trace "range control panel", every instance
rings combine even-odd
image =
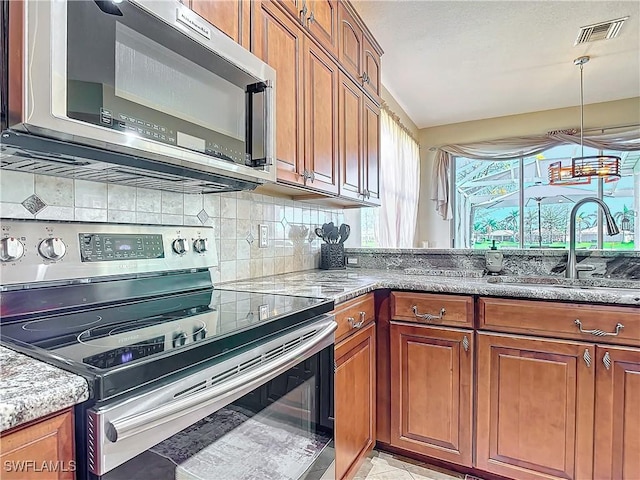
[[[19,284],[63,280],[82,281],[101,276],[160,272],[164,271],[214,267],[218,265],[218,261],[212,227],[170,226],[40,221],[1,219],[0,224],[0,275],[2,287]]]

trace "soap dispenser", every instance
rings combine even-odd
[[[503,254],[496,249],[495,240],[493,240],[489,251],[486,252],[485,257],[485,262],[486,268],[489,273],[498,273],[502,270],[503,258]]]

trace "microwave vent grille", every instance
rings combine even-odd
[[[151,162],[140,158],[106,152],[91,148],[68,144],[53,140],[37,138],[34,142],[42,144],[37,150],[20,144],[16,145],[13,141],[20,143],[31,141],[27,135],[3,132],[2,145],[0,149],[0,169],[6,170],[114,184],[189,194],[219,193],[255,189],[256,183],[231,178],[220,175]],[[102,157],[112,158],[114,163],[89,158],[97,152]],[[56,149],[78,153],[89,154],[81,156],[56,152]]]

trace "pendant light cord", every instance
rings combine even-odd
[[[584,63],[580,63],[579,68],[580,66],[580,94],[581,114],[580,135],[581,153],[581,157],[584,157],[584,146],[583,142],[584,124],[584,103],[583,80],[583,69]]]

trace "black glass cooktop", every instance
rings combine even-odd
[[[93,383],[95,398],[107,398],[162,377],[186,369],[239,349],[248,348],[250,344],[302,323],[333,309],[333,301],[328,299],[214,289],[204,289],[184,294],[169,294],[154,298],[137,299],[85,309],[80,307],[64,313],[41,312],[41,314],[3,318],[1,330],[3,342],[26,353],[88,377]]]

